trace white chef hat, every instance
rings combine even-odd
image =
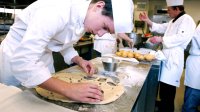
[[[167,4],[167,6],[176,6],[183,5],[183,0],[166,0]]]
[[[115,32],[116,33],[130,33],[133,29],[133,14],[134,6],[132,0],[110,0],[112,1],[113,17]]]

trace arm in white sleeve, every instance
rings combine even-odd
[[[72,63],[72,58],[79,55],[77,51],[72,47],[74,46],[70,47],[69,47],[61,51],[62,56],[64,57],[64,61],[68,64],[72,64],[73,62]]]
[[[45,60],[41,60],[41,56],[43,56],[46,52],[46,48],[50,40],[56,33],[57,32],[61,31],[63,27],[62,26],[64,21],[55,10],[47,9],[44,8],[43,10],[36,11],[34,16],[30,18],[27,24],[27,28],[25,33],[22,38],[23,38],[21,42],[17,47],[13,56],[11,60],[11,68],[14,72],[14,76],[20,81],[23,86],[29,87],[33,87],[38,85],[49,79],[51,76],[50,72],[48,68],[44,63]],[[20,29],[15,29],[18,30],[22,30]]]
[[[194,41],[195,40],[198,47],[200,50],[200,25],[199,23],[198,28],[197,26],[193,39],[194,37]]]
[[[168,48],[174,47],[182,45],[186,43],[188,44],[191,40],[195,30],[195,26],[196,26],[194,22],[192,22],[194,21],[189,19],[191,18],[184,18],[182,22],[180,23],[178,28],[177,29],[177,33],[173,34],[169,36],[164,36],[163,39],[163,47],[164,45],[167,49]],[[182,47],[184,47],[188,46],[186,45],[184,46]]]
[[[165,23],[161,24],[155,23],[153,21],[152,26],[153,27],[149,27],[150,31],[152,32],[156,32],[162,34],[164,34],[167,28],[168,24],[169,23]]]

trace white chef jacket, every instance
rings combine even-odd
[[[22,85],[28,87],[33,87],[40,84],[49,79],[54,71],[53,62],[52,51],[60,52],[63,56],[66,63],[70,64],[73,57],[78,55],[78,54],[73,47],[73,44],[77,42],[84,33],[84,27],[83,23],[90,3],[90,1],[82,0],[39,0],[32,4],[24,10],[19,14],[9,32],[4,40],[1,45],[0,50],[0,82],[9,85],[13,85],[17,86],[21,84]]]
[[[95,50],[101,53],[102,55],[107,54],[111,54],[116,52],[117,46],[116,38],[114,34],[106,33],[101,37],[100,37],[97,35],[95,35],[94,40],[94,50]]]
[[[199,89],[200,91],[200,67],[199,69],[200,63],[200,26],[199,24],[192,39],[192,44],[189,52],[190,54],[188,58],[187,57],[186,66],[185,79],[184,83],[185,85],[195,89]]]
[[[163,40],[162,45],[163,43],[163,49],[162,51],[167,59],[166,61],[163,61],[163,64],[161,72],[160,81],[174,86],[179,87],[180,83],[181,73],[182,75],[184,64],[184,48],[185,50],[187,46],[190,41],[191,41],[195,27],[196,26],[194,21],[191,16],[185,14],[180,17],[173,23],[172,20],[168,23],[160,24],[153,23],[152,28],[150,29],[153,33],[155,31],[159,33],[164,33]]]

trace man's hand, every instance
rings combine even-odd
[[[65,81],[61,80],[60,80],[56,78],[51,77],[46,81],[39,85],[40,87],[48,90],[51,91],[58,93],[71,99],[72,100],[80,102],[89,103],[94,102],[98,102],[102,101],[104,96],[103,95],[101,88],[97,85],[88,83],[66,83]]]
[[[162,42],[162,40],[163,42],[162,37],[158,36],[155,36],[151,37],[149,41],[154,44],[157,44]]]
[[[71,60],[74,62],[78,64],[87,74],[92,75],[95,73],[96,73],[97,70],[95,68],[92,63],[86,60],[85,60],[82,58],[78,56],[76,56]]]
[[[100,87],[96,85],[87,83],[75,83],[77,84],[72,84],[68,85],[71,87],[67,90],[71,92],[67,92],[67,96],[71,99],[77,101],[88,103],[89,102],[99,102],[103,100],[103,94]]]
[[[134,47],[134,42],[132,41],[128,41],[128,45],[132,50]]]
[[[149,18],[145,12],[139,14],[139,18],[140,20],[146,22],[151,28],[152,26],[152,22]]]

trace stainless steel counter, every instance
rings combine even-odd
[[[125,88],[125,92],[120,98],[113,102],[105,105],[94,105],[90,104],[70,103],[66,103],[55,101],[44,99],[46,100],[53,103],[63,106],[67,108],[81,112],[130,112],[139,109],[139,108],[138,104],[141,106],[138,102],[139,98],[139,96],[143,98],[142,99],[146,98],[138,94],[141,94],[142,92],[141,91],[143,87],[145,80],[146,80],[150,70],[152,67],[152,63],[141,63],[137,64],[137,63],[126,62],[122,62],[117,69],[116,73],[117,75],[116,76],[120,79],[120,83],[122,83],[123,84]],[[98,74],[101,75],[105,72],[104,71],[100,58],[95,58],[97,59],[93,59],[92,62],[98,69]],[[59,72],[84,72],[78,66],[75,66],[71,67],[61,71]],[[141,112],[139,111],[138,111],[136,112]],[[136,109],[131,109],[134,108]]]
[[[75,47],[79,47],[92,44],[94,43],[90,40],[88,41],[76,42],[78,43],[73,46]]]

